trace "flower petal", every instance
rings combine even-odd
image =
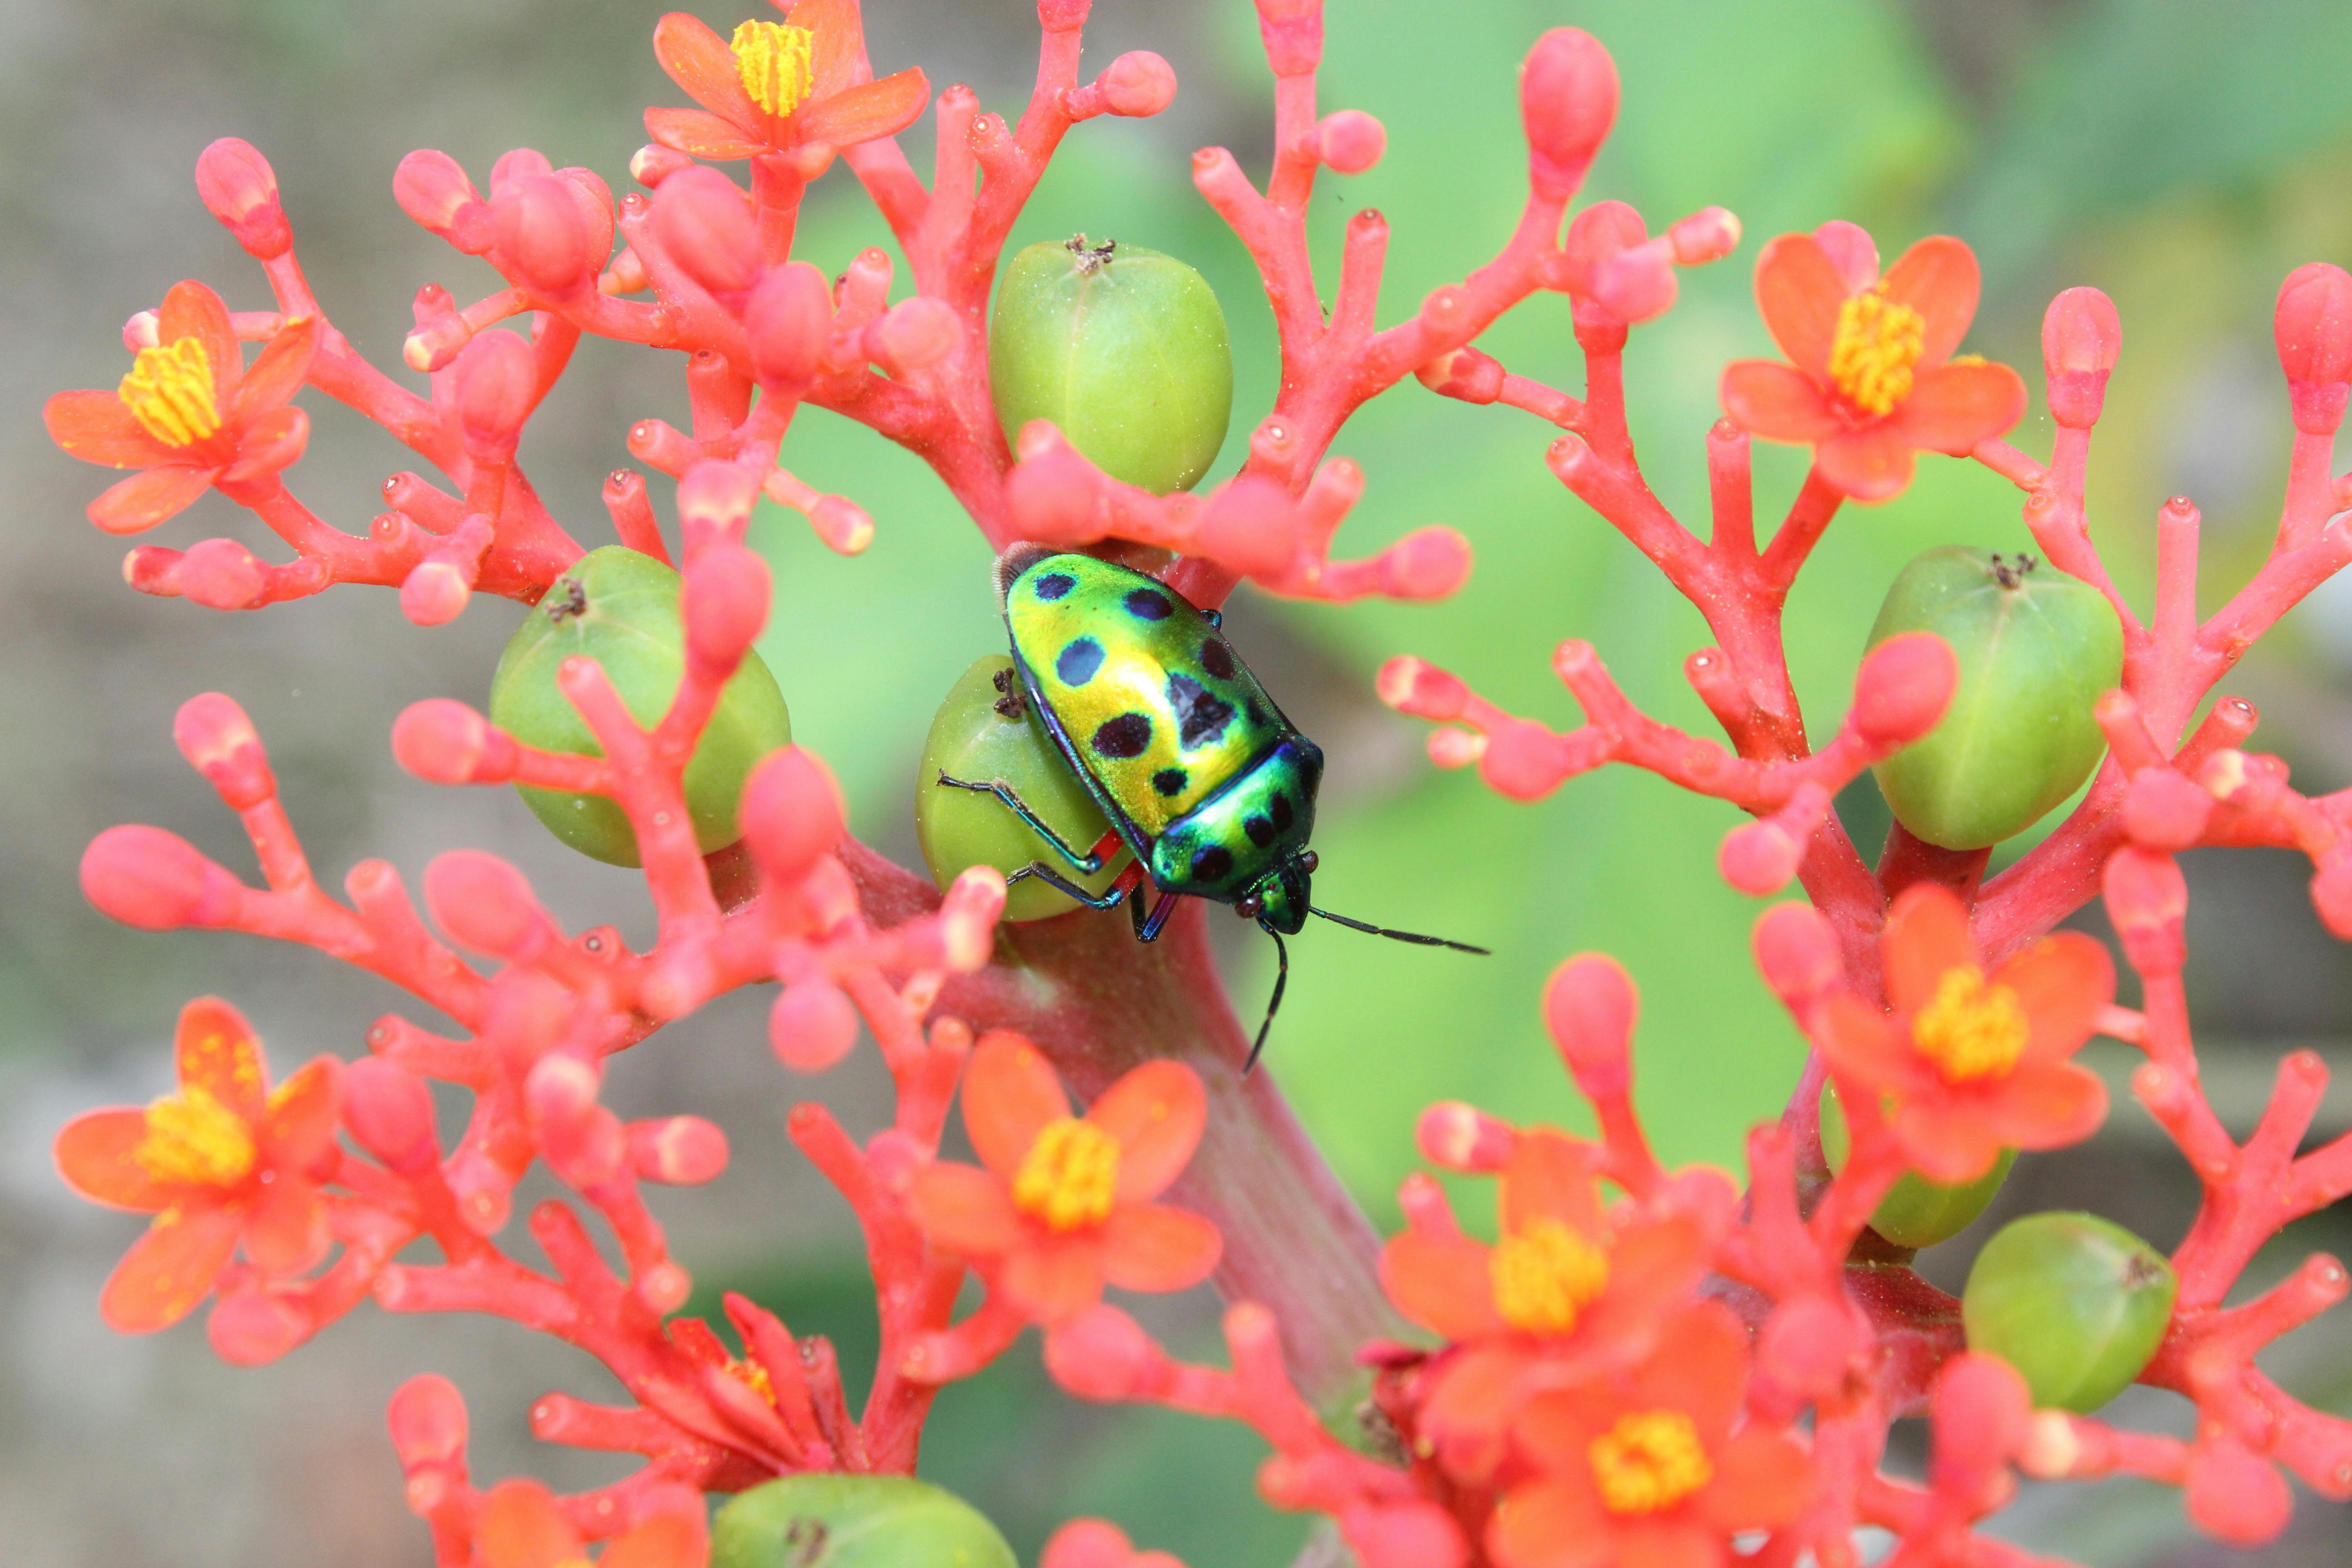
[[[98,1109],[73,1119],[58,1133],[52,1147],[59,1175],[85,1199],[112,1207],[152,1213],[170,1205],[173,1192],[155,1181],[135,1159],[135,1152],[147,1134],[145,1113],[139,1108]]]
[[[1730,1561],[1722,1534],[1700,1522],[1685,1508],[1622,1521],[1616,1568],[1722,1568]]]
[[[741,129],[730,121],[699,110],[656,107],[646,110],[643,121],[651,138],[661,145],[702,159],[723,161],[746,158],[768,151],[767,142],[747,139]]]
[[[1909,305],[1925,318],[1920,367],[1935,366],[1948,359],[1964,337],[1979,303],[1981,274],[1972,250],[1964,241],[1951,236],[1935,236],[1920,240],[1908,248],[1887,271],[1879,286],[1888,299]]]
[[[226,483],[248,482],[283,470],[300,458],[307,447],[308,415],[299,405],[286,404],[262,411],[239,431],[239,457],[222,472],[220,479]]]
[[[202,996],[185,1005],[179,1018],[174,1039],[178,1080],[182,1089],[200,1089],[248,1123],[259,1123],[267,1107],[267,1068],[260,1044],[244,1017],[224,999]]]
[[[1579,1338],[1596,1347],[1605,1345],[1610,1355],[1630,1360],[1648,1353],[1661,1327],[1671,1320],[1673,1310],[1689,1299],[1704,1271],[1705,1244],[1698,1223],[1679,1215],[1630,1227],[1610,1248],[1608,1287],[1579,1323]]]
[[[491,1490],[476,1521],[477,1558],[482,1568],[552,1568],[586,1556],[579,1534],[562,1516],[547,1487],[534,1480],[514,1479],[501,1482]]]
[[[823,98],[856,83],[864,73],[862,22],[857,5],[851,0],[799,0],[787,13],[791,23],[813,32],[811,64],[812,97]]]
[[[44,404],[43,419],[52,439],[62,450],[84,461],[119,468],[150,468],[175,460],[180,453],[146,432],[117,393],[95,390],[75,390],[56,394]]]
[[[1210,1276],[1222,1254],[1222,1237],[1214,1225],[1203,1218],[1175,1207],[1153,1204],[1121,1204],[1104,1226],[1100,1263],[1107,1282],[1124,1289],[1145,1292],[1164,1292],[1187,1289]]]
[[[1510,1234],[1521,1231],[1536,1219],[1548,1218],[1563,1222],[1590,1237],[1601,1232],[1602,1219],[1595,1176],[1598,1152],[1592,1146],[1548,1129],[1538,1128],[1520,1136],[1500,1180],[1502,1227]]]
[[[174,462],[156,467],[116,483],[88,505],[86,512],[92,523],[106,532],[120,535],[140,532],[159,525],[197,500],[210,489],[218,469]]]
[[[1024,1316],[1048,1327],[1064,1321],[1099,1301],[1103,1278],[1096,1245],[1090,1240],[1061,1241],[1018,1250],[1009,1256],[997,1279],[1011,1304]]]
[[[972,1146],[986,1168],[1009,1181],[1016,1173],[1040,1131],[1049,1123],[1070,1115],[1069,1100],[1051,1066],[1034,1047],[1018,1036],[999,1032],[984,1037],[975,1048],[965,1071],[961,1092],[964,1121]]]
[[[1727,364],[1720,386],[1721,403],[1732,418],[1752,434],[1768,440],[1809,445],[1823,441],[1847,428],[1846,421],[1813,378],[1778,360],[1746,360]]]
[[[1596,1568],[1619,1561],[1616,1520],[1604,1510],[1591,1486],[1579,1471],[1570,1469],[1514,1489],[1494,1512],[1486,1532],[1486,1548],[1499,1568]]]
[[[1916,464],[1913,447],[1884,420],[1832,437],[1816,447],[1816,468],[1822,477],[1854,501],[1867,503],[1889,500],[1901,494],[1910,482]]]
[[[215,291],[198,280],[189,279],[174,284],[167,292],[158,312],[157,342],[165,345],[192,335],[200,340],[210,362],[216,399],[236,386],[242,368],[242,355],[226,307]]]
[[[1527,1458],[1539,1468],[1555,1472],[1586,1472],[1590,1441],[1609,1429],[1628,1408],[1628,1394],[1612,1384],[1596,1381],[1539,1394],[1523,1405],[1513,1424],[1514,1439]]]
[[[919,68],[909,68],[881,79],[847,88],[813,102],[796,119],[802,138],[842,148],[897,133],[919,117],[930,100],[927,78]]]
[[[164,1210],[124,1256],[110,1278],[100,1297],[100,1317],[117,1332],[138,1333],[160,1331],[182,1319],[209,1294],[220,1271],[228,1263],[241,1227],[241,1217],[234,1209],[218,1205]]]
[[[598,1568],[703,1568],[708,1553],[708,1534],[700,1521],[675,1515],[663,1515],[646,1521],[610,1543],[597,1562]]]
[[[2014,990],[2030,1020],[2030,1038],[2024,1054],[2027,1060],[2053,1061],[2072,1055],[2090,1037],[2098,1011],[2113,999],[2115,978],[2113,962],[2105,945],[2084,932],[2065,931],[2052,935],[1999,967],[1990,980]]]
[[[1958,457],[1968,455],[1978,444],[2008,431],[2022,416],[2026,405],[2026,387],[2018,373],[2007,365],[1983,362],[1938,364],[1917,371],[1911,392],[1887,421],[1889,427],[1913,447]]]
[[[265,1273],[282,1276],[305,1272],[324,1257],[330,1243],[327,1211],[313,1183],[298,1175],[281,1174],[260,1189],[260,1196],[247,1215],[242,1239],[247,1258]]]
[[[1536,1360],[1516,1341],[1506,1339],[1466,1347],[1445,1356],[1432,1370],[1428,1395],[1419,1413],[1419,1430],[1454,1451],[1448,1455],[1449,1468],[1468,1445],[1480,1445],[1501,1435],[1512,1423],[1525,1399],[1518,1392],[1520,1382]],[[1471,1479],[1456,1471],[1457,1479]]]
[[[986,1171],[958,1163],[941,1161],[919,1172],[908,1194],[918,1220],[934,1244],[968,1258],[995,1257],[1014,1249],[1022,1234],[1020,1221],[1003,1180]]]
[[[1798,370],[1819,375],[1826,374],[1841,309],[1852,291],[1821,243],[1811,235],[1794,234],[1777,237],[1759,254],[1754,286],[1762,320],[1782,353]]]
[[[1905,890],[1894,902],[1883,933],[1882,947],[1889,998],[1897,1016],[1906,1017],[1931,1002],[1946,973],[1955,968],[1976,965],[1979,960],[1965,905],[1948,889],[1932,883],[1918,883]]]
[[[673,12],[661,16],[654,33],[656,58],[667,74],[703,108],[742,127],[756,123],[760,113],[742,84],[740,64],[730,44],[700,19],[688,14]]]
[[[2074,1063],[2022,1065],[2008,1080],[1992,1111],[1993,1131],[1999,1141],[2022,1149],[2043,1150],[2071,1145],[2089,1138],[2103,1121],[2107,1107],[2107,1093],[2100,1078]]]
[[[1842,1079],[1856,1079],[1881,1089],[1928,1089],[1937,1082],[1933,1070],[1896,1023],[1852,994],[1841,993],[1828,998],[1811,1034],[1835,1075]]]
[[[1633,1402],[1637,1408],[1674,1408],[1689,1414],[1702,1438],[1711,1446],[1727,1430],[1743,1400],[1748,1357],[1747,1332],[1727,1308],[1710,1300],[1690,1307],[1661,1326],[1659,1352],[1634,1374]]]
[[[1959,1096],[1948,1092],[1904,1101],[1891,1121],[1906,1161],[1932,1183],[1960,1184],[1980,1179],[1999,1159],[2005,1142],[2015,1142],[2002,1133],[1999,1102],[1980,1094]],[[2014,1087],[2014,1080],[2002,1086],[2001,1096],[2005,1100]]]
[[[1812,237],[1821,245],[1850,293],[1859,293],[1875,284],[1880,279],[1880,257],[1875,242],[1865,228],[1846,220],[1829,220],[1812,231]]]
[[[318,321],[307,316],[289,324],[271,339],[238,382],[230,403],[228,418],[231,423],[242,423],[286,403],[301,387],[318,342]]]
[[[1493,1303],[1489,1247],[1465,1236],[1444,1240],[1409,1229],[1389,1239],[1379,1261],[1381,1281],[1394,1305],[1411,1321],[1449,1341],[1460,1342],[1498,1331],[1504,1325]]]
[[[1726,1531],[1778,1527],[1794,1522],[1811,1499],[1813,1479],[1805,1454],[1795,1443],[1781,1436],[1742,1430],[1716,1447],[1710,1456],[1715,1469],[1711,1482],[1693,1502],[1696,1510]]]
[[[1196,1072],[1181,1063],[1160,1058],[1134,1068],[1106,1090],[1088,1110],[1085,1120],[1117,1140],[1120,1150],[1116,1193],[1121,1202],[1145,1201],[1157,1197],[1176,1179],[1195,1152],[1206,1121],[1205,1093]]]
[[[259,1132],[268,1163],[280,1171],[321,1174],[316,1168],[331,1154],[339,1114],[341,1064],[339,1058],[322,1055],[307,1064],[268,1094]]]

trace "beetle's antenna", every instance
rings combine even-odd
[[[1491,955],[1491,950],[1439,937],[1380,927],[1309,905],[1309,911],[1315,915],[1362,932],[1421,945],[1437,946],[1478,955]]]
[[[1271,1025],[1282,1001],[1288,973],[1286,950],[1280,934],[1264,927],[1276,942],[1278,962],[1277,978],[1261,1026],[1243,1069],[1243,1076],[1246,1077],[1252,1072],[1265,1046]]]

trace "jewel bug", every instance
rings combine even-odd
[[[1101,807],[1112,827],[1090,848],[1069,845],[1003,780],[963,780],[939,773],[938,785],[996,795],[1082,877],[1099,872],[1125,842],[1136,861],[1098,896],[1041,859],[1012,876],[1034,878],[1097,910],[1128,901],[1139,941],[1156,940],[1180,897],[1198,897],[1232,905],[1276,941],[1277,982],[1244,1070],[1255,1063],[1287,982],[1286,935],[1297,934],[1311,914],[1370,934],[1484,955],[1488,950],[1437,937],[1382,928],[1312,906],[1309,884],[1318,858],[1308,844],[1324,761],[1320,750],[1293,725],[1222,636],[1222,620],[1149,574],[1089,555],[1016,548],[998,563],[997,580],[1021,700],[1033,706],[1055,748]],[[1160,895],[1147,913],[1142,892],[1147,881]]]

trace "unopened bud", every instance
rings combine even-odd
[[[1129,1400],[1146,1393],[1164,1378],[1172,1364],[1164,1351],[1128,1313],[1108,1304],[1097,1303],[1047,1333],[1043,1355],[1048,1373],[1066,1392],[1081,1399],[1106,1403]]]
[[[1593,275],[1591,295],[1593,301],[1619,321],[1630,326],[1652,320],[1670,310],[1677,298],[1679,286],[1670,239],[1663,236],[1624,250],[1602,262]]]
[[[867,330],[867,342],[876,361],[895,374],[940,363],[952,354],[961,334],[956,310],[942,300],[919,295],[898,303]]]
[[[653,197],[652,218],[655,233],[667,255],[688,276],[714,294],[734,294],[750,288],[760,277],[760,255],[757,227],[748,197],[740,187],[717,169],[698,165],[666,177]]]
[[[2283,283],[2274,311],[2274,336],[2283,369],[2289,381],[2327,385],[2352,380],[2352,275],[2330,263],[2309,263],[2296,268]]]
[[[1837,940],[1825,917],[1808,903],[1786,903],[1765,911],[1753,930],[1752,942],[1758,968],[1769,986],[1790,1010],[1801,1010],[1843,981],[1843,965]]]
[[[179,710],[173,723],[173,740],[184,758],[217,790],[231,808],[242,812],[269,797],[277,787],[266,753],[247,715],[233,699],[215,691],[190,698]]]
[[[425,902],[436,922],[456,942],[477,952],[517,963],[529,963],[558,938],[553,921],[540,906],[525,876],[510,864],[487,853],[463,850],[445,853],[427,865],[424,881]]]
[[[1137,1556],[1128,1535],[1105,1520],[1087,1518],[1070,1521],[1056,1531],[1046,1544],[1038,1561],[1038,1568],[1136,1568]]]
[[[233,611],[257,607],[268,582],[264,563],[241,543],[223,537],[200,541],[182,556],[176,574],[176,584],[181,594],[192,602],[218,611]]]
[[[236,138],[221,138],[208,145],[196,162],[195,181],[201,201],[248,254],[262,261],[277,259],[291,247],[290,230],[281,205],[274,171],[265,157],[249,143]]]
[[[2042,337],[2048,399],[2053,419],[2063,427],[2089,428],[2100,418],[2106,384],[2120,354],[2121,334],[2119,317],[2110,298],[2095,288],[2075,287],[2057,294],[2045,314]]]
[[[494,238],[490,213],[459,164],[446,153],[432,150],[418,150],[404,156],[394,173],[394,190],[397,204],[415,222],[468,254],[478,254],[488,248]]]
[[[1574,27],[1556,27],[1544,34],[1528,56],[1520,74],[1521,115],[1530,149],[1531,180],[1536,195],[1546,200],[1564,200],[1572,195],[1614,123],[1620,95],[1618,75],[1609,53],[1591,35]]]
[[[1098,78],[1105,103],[1112,114],[1128,117],[1149,117],[1163,111],[1172,101],[1179,89],[1176,75],[1167,60],[1148,49],[1123,53]]]
[[[2188,898],[2185,879],[2169,855],[2127,847],[2110,856],[2103,873],[2106,910],[2133,967],[2145,975],[2178,974],[2186,960],[2184,929]]]
[[[985,967],[993,952],[994,928],[1001,918],[1007,890],[1003,872],[985,863],[967,868],[950,883],[937,916],[943,966],[952,973],[973,973]]]
[[[1443,395],[1476,405],[1490,405],[1501,395],[1507,373],[1498,361],[1474,348],[1465,347],[1442,355],[1420,367],[1415,374],[1423,385]]]
[[[1677,265],[1696,267],[1720,258],[1736,249],[1743,234],[1741,223],[1736,215],[1722,206],[1710,206],[1672,224],[1666,235]]]
[[[1509,1124],[1461,1101],[1442,1101],[1426,1108],[1416,1125],[1416,1143],[1423,1158],[1441,1168],[1460,1173],[1494,1173],[1503,1170],[1517,1142],[1517,1131]]]
[[[1790,832],[1780,822],[1768,818],[1739,826],[1727,835],[1718,850],[1718,868],[1727,884],[1752,897],[1765,897],[1782,889],[1795,876],[1805,852],[1805,842]]]
[[[511,779],[520,761],[519,744],[471,708],[452,700],[434,699],[413,704],[397,718],[392,732],[393,752],[400,766],[425,782],[446,784],[502,783]]]
[[[1544,1005],[1547,1025],[1576,1082],[1590,1100],[1621,1097],[1630,1085],[1630,1043],[1638,1014],[1638,993],[1629,975],[1616,960],[1601,952],[1574,956],[1557,969],[1547,985]]]
[[[530,345],[518,333],[496,330],[476,336],[456,361],[457,397],[462,427],[468,444],[493,453],[510,453],[538,394],[538,374]]]
[[[2340,855],[2322,861],[2315,871],[2310,889],[2314,905],[2326,929],[2339,940],[2352,941],[2352,859]]]
[[[647,143],[633,154],[629,165],[632,177],[648,189],[656,188],[671,174],[697,166],[696,161],[688,154],[655,143]]]
[[[845,832],[845,816],[838,785],[824,764],[812,753],[794,745],[761,761],[746,783],[739,815],[747,842],[765,878],[786,885],[802,879],[820,858],[833,853]]]
[[[2125,799],[2120,818],[2126,833],[2136,845],[2168,852],[2189,848],[2200,839],[2216,803],[2212,794],[2171,768],[2161,766],[2146,768],[2134,776]]]
[[[838,495],[822,495],[806,514],[813,531],[827,547],[846,557],[862,553],[871,544],[876,526],[868,512],[845,498]]]
[[[1851,1317],[1836,1304],[1820,1295],[1800,1296],[1774,1311],[1757,1339],[1758,1371],[1787,1394],[1803,1401],[1830,1392],[1839,1385],[1858,1347]]]
[[[1853,704],[1847,720],[1859,736],[1873,746],[1893,748],[1914,742],[1934,728],[1948,706],[1958,681],[1958,662],[1948,643],[1932,632],[1912,631],[1891,637],[1870,651],[1856,673]]]
[[[1362,110],[1344,110],[1326,117],[1318,128],[1318,151],[1322,163],[1342,175],[1360,174],[1375,166],[1385,153],[1386,130],[1377,118]]]
[[[698,1116],[683,1115],[631,1123],[626,1131],[630,1163],[640,1178],[669,1185],[698,1185],[713,1180],[724,1171],[730,1156],[729,1142],[720,1127]]]
[[[1386,661],[1376,679],[1376,690],[1382,701],[1400,713],[1444,723],[1460,719],[1469,704],[1469,688],[1457,678],[1412,656],[1396,656]]]
[[[2245,1448],[2234,1437],[2224,1436],[2200,1444],[2192,1450],[2184,1488],[2186,1510],[2193,1524],[2233,1547],[2252,1548],[2272,1542],[2285,1529],[2294,1503],[2289,1487],[2273,1465]]]
[[[222,926],[235,916],[246,890],[236,879],[182,838],[159,827],[123,824],[100,834],[84,852],[79,868],[80,885],[89,902],[113,920],[142,930],[165,931],[185,926]]]
[[[604,262],[575,185],[549,174],[518,179],[499,193],[493,205],[498,257],[520,281],[549,293],[566,293],[593,279]]]
[[[462,1395],[449,1380],[437,1374],[424,1374],[409,1379],[393,1396],[387,1412],[392,1441],[404,1470],[428,1465],[446,1465],[462,1458],[467,1440],[468,1420]]]
[[[1237,574],[1272,575],[1288,567],[1297,557],[1300,544],[1297,509],[1285,487],[1272,479],[1245,473],[1219,488],[1200,513],[1190,551],[1211,558]]]
[[[760,479],[743,465],[726,460],[708,459],[696,462],[681,478],[677,499],[684,552],[689,561],[717,542],[739,540],[748,525],[760,489]]]
[[[2025,1380],[2008,1362],[1989,1353],[1964,1353],[1948,1362],[1937,1377],[1929,1398],[1933,1434],[1931,1476],[1937,1489],[1973,1501],[1988,1501],[1986,1492],[2005,1484],[2007,1461],[2022,1447],[2031,1431],[2032,1402]]]
[[[1382,595],[1401,602],[1429,602],[1448,597],[1466,583],[1473,566],[1473,553],[1468,539],[1458,531],[1445,525],[1431,525],[1417,529],[1381,551],[1376,558]]]
[[[744,321],[755,377],[763,386],[795,395],[814,380],[832,338],[834,312],[830,289],[822,271],[808,262],[794,262],[772,271],[761,280],[746,305]]]
[[[764,627],[770,605],[771,575],[764,559],[757,552],[732,542],[719,543],[698,552],[684,569],[681,605],[688,657],[697,668],[724,674],[734,670]]]
[[[1444,1510],[1433,1502],[1415,1500],[1370,1505],[1354,1521],[1348,1541],[1359,1568],[1465,1568],[1471,1556],[1459,1526]]]
[[[231,1364],[248,1368],[268,1364],[298,1347],[312,1333],[312,1317],[301,1302],[258,1288],[227,1291],[216,1303],[207,1321],[207,1337],[216,1354]]]
[[[827,981],[809,980],[789,984],[776,998],[768,1019],[771,1047],[781,1062],[794,1070],[810,1074],[825,1070],[845,1058],[856,1043],[861,1025],[856,1010],[845,994]]]
[[[421,1171],[438,1158],[439,1148],[430,1087],[414,1072],[379,1056],[353,1061],[343,1074],[342,1119],[354,1141],[394,1172],[404,1174]]]

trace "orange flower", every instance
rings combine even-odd
[[[1017,1036],[998,1032],[983,1038],[971,1055],[961,1090],[964,1125],[984,1168],[941,1161],[920,1172],[910,1193],[918,1218],[937,1245],[990,1265],[991,1281],[1024,1316],[1050,1327],[1097,1303],[1105,1282],[1137,1291],[1171,1291],[1195,1285],[1215,1267],[1223,1242],[1213,1225],[1193,1215],[1152,1202],[1181,1173],[1199,1142],[1205,1121],[1205,1096],[1196,1074],[1181,1063],[1156,1059],[1131,1069],[1076,1119],[1054,1071],[1035,1047]]]
[[[133,533],[158,525],[201,497],[216,480],[244,481],[278,472],[299,458],[307,438],[307,416],[289,401],[303,384],[316,343],[316,321],[306,317],[288,324],[247,368],[226,305],[203,283],[186,279],[170,289],[158,313],[157,345],[141,351],[117,391],[77,390],[56,394],[46,404],[43,416],[53,440],[68,454],[92,463],[144,470],[106,489],[87,510],[93,523],[110,533]]]
[[[2105,1090],[2098,1078],[2067,1059],[2085,1043],[2114,991],[2113,963],[2102,943],[2081,932],[2054,933],[1987,973],[1975,947],[1963,904],[1946,888],[1921,883],[1896,899],[1883,937],[1883,952],[1892,1017],[1847,994],[1830,1000],[1819,1042],[1836,1078],[1880,1093],[1891,1105],[1891,1123],[1909,1163],[1939,1184],[1980,1178],[2006,1147],[2042,1150],[2077,1142],[2094,1132],[2105,1113]]]
[[[1535,1390],[1637,1362],[1653,1349],[1660,1324],[1688,1297],[1703,1273],[1706,1237],[1696,1216],[1677,1213],[1643,1213],[1628,1204],[1613,1220],[1602,1211],[1596,1183],[1597,1149],[1540,1128],[1522,1134],[1501,1177],[1502,1240],[1492,1247],[1466,1237],[1410,1229],[1389,1240],[1381,1259],[1382,1282],[1401,1312],[1454,1345],[1433,1363],[1417,1430],[1438,1445],[1449,1468],[1465,1480],[1484,1480],[1501,1457],[1501,1438],[1513,1415]]]
[[[1700,1303],[1661,1325],[1661,1352],[1623,1382],[1545,1394],[1531,1402],[1513,1427],[1517,1446],[1540,1474],[1511,1490],[1496,1507],[1487,1532],[1487,1548],[1500,1568],[1715,1568],[1733,1560],[1728,1545],[1733,1533],[1791,1523],[1808,1500],[1810,1472],[1804,1451],[1784,1435],[1732,1427],[1742,1405],[1748,1360],[1747,1335],[1736,1318],[1720,1304]]]
[[[538,1481],[517,1479],[501,1482],[488,1492],[476,1521],[476,1548],[472,1561],[481,1568],[591,1568],[583,1536],[564,1516],[549,1489]],[[677,1509],[656,1513],[611,1541],[596,1562],[596,1568],[706,1568],[709,1552],[708,1534],[698,1507],[689,1510],[683,1497]]]
[[[841,148],[898,132],[917,119],[929,100],[928,79],[913,68],[878,80],[863,80],[862,24],[856,0],[799,0],[786,23],[749,20],[738,26],[730,44],[694,16],[672,12],[659,20],[654,38],[657,61],[676,83],[702,106],[700,110],[654,108],[646,110],[646,127],[657,143],[696,157],[723,161],[790,151],[809,142]]]
[[[226,1002],[206,996],[186,1005],[175,1037],[179,1089],[144,1108],[106,1108],[83,1114],[61,1130],[53,1147],[58,1166],[67,1183],[94,1203],[157,1215],[150,1228],[117,1266],[101,1296],[101,1316],[119,1332],[150,1332],[177,1321],[204,1300],[241,1239],[248,1260],[270,1275],[299,1273],[318,1262],[329,1245],[328,1219],[318,1184],[334,1164],[340,1062],[321,1056],[272,1090],[259,1043],[242,1016]]]
[[[2015,370],[1972,356],[1952,357],[1972,320],[1980,291],[1978,263],[1967,244],[1951,237],[1931,237],[1913,245],[1882,278],[1875,245],[1857,225],[1832,222],[1810,235],[1783,235],[1764,247],[1757,265],[1755,291],[1765,323],[1789,363],[1750,359],[1727,365],[1720,386],[1724,407],[1748,431],[1769,440],[1813,446],[1816,470],[1841,491],[1862,502],[1891,500],[1911,482],[1916,448],[1961,456],[2014,425],[2025,408],[2025,386]]]

